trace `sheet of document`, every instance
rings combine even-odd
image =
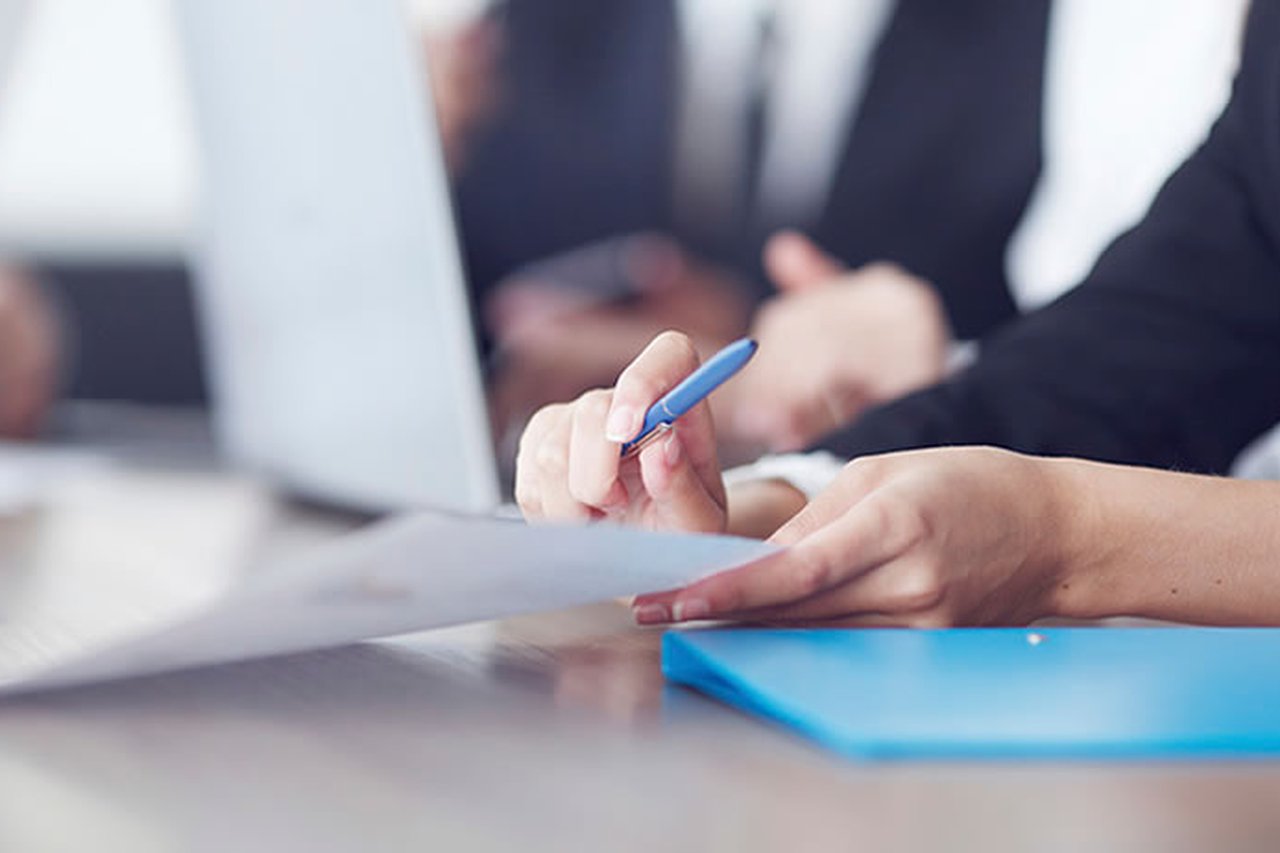
[[[110,464],[106,457],[86,451],[0,441],[0,516],[17,514],[38,505],[52,491],[74,481],[109,470]]]
[[[0,677],[0,693],[17,693],[322,648],[415,631],[579,605],[627,595],[671,588],[764,557],[773,549],[764,543],[730,537],[651,533],[605,525],[578,527],[527,526],[519,522],[430,513],[387,521],[337,541],[312,554],[258,573],[204,606],[157,627]]]

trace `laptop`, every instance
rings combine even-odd
[[[0,0],[0,94],[3,94],[10,69],[20,38],[23,34],[25,20],[29,12],[29,0]]]
[[[175,5],[191,90],[202,163],[200,218],[193,255],[198,301],[211,375],[215,429],[230,459],[307,498],[373,512],[429,507],[484,513],[499,507],[498,479],[467,292],[426,72],[404,7],[396,0],[180,0]]]

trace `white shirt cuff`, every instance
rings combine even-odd
[[[728,470],[723,474],[726,487],[746,482],[781,479],[811,499],[829,487],[848,461],[823,450],[815,452],[765,456],[753,463]],[[976,340],[953,342],[949,352],[945,372],[950,376],[969,367],[978,357],[979,346]]]
[[[727,487],[746,482],[769,480],[780,480],[787,483],[811,499],[824,490],[835,480],[845,465],[845,461],[825,450],[808,453],[766,456],[751,464],[725,471],[724,478]]]

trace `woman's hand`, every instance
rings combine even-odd
[[[779,294],[758,310],[751,333],[760,343],[760,354],[731,391],[712,404],[733,441],[778,452],[798,450],[854,420],[863,410],[942,380],[952,336],[941,300],[930,284],[892,264],[879,263],[848,271],[800,234],[787,232],[777,235],[769,242],[764,260]]]
[[[690,338],[673,331],[659,335],[621,375],[614,389],[589,391],[572,403],[547,406],[535,414],[522,437],[517,462],[516,499],[529,520],[584,521],[606,517],[649,529],[720,532],[727,528],[726,496],[716,452],[714,429],[705,401],[683,416],[668,434],[649,444],[636,457],[621,459],[620,446],[638,435],[648,408],[701,364]]]
[[[673,591],[641,596],[634,603],[636,621],[651,624],[707,619],[826,625],[939,627],[954,625],[1024,624],[1050,616],[1089,619],[1123,616],[1230,625],[1280,625],[1280,529],[1274,524],[1280,483],[1241,481],[1066,459],[1037,458],[989,448],[944,448],[862,458],[849,464],[831,487],[805,506],[799,493],[780,482],[750,482],[727,499],[717,459],[711,418],[704,403],[679,421],[676,430],[628,461],[619,459],[620,444],[636,436],[648,406],[699,365],[689,338],[666,332],[623,373],[615,390],[590,392],[573,403],[539,411],[522,441],[516,495],[528,518],[568,521],[610,517],[647,528],[768,535],[785,549],[773,556]]]
[[[856,625],[947,626],[961,624],[1024,624],[1048,614],[1066,560],[1067,521],[1083,504],[1063,494],[1072,480],[1060,475],[1060,463],[987,448],[964,448],[921,451],[860,459],[848,465],[838,480],[777,532],[772,540],[788,548],[778,555],[746,567],[717,575],[678,591],[642,596],[635,601],[635,617],[642,623],[714,619]]]

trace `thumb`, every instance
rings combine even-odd
[[[823,285],[844,272],[844,267],[838,260],[826,253],[807,237],[796,231],[783,231],[774,235],[765,246],[764,259],[766,270],[781,293],[796,293],[808,291]]]

